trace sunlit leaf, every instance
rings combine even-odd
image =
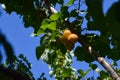
[[[58,20],[59,19],[61,14],[58,12],[59,13],[52,14],[50,17],[51,20]]]
[[[51,22],[47,20],[44,20],[42,23],[41,27],[40,27],[44,32],[46,29],[55,30],[56,30],[56,22]]]
[[[74,3],[74,0],[68,0],[70,1],[66,4],[69,5],[70,5]]]
[[[44,30],[40,29],[39,29],[36,34],[37,36],[43,34],[44,32]]]
[[[52,30],[56,30],[56,22],[51,22],[48,27],[48,28]]]

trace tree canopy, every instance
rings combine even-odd
[[[13,11],[14,12],[22,17],[24,23],[24,27],[26,28],[31,27],[34,29],[34,33],[32,33],[35,37],[40,35],[42,36],[40,40],[40,45],[36,47],[36,57],[39,61],[40,58],[49,65],[51,69],[50,73],[50,77],[54,75],[55,79],[60,80],[76,80],[83,79],[87,73],[88,74],[91,70],[95,70],[97,69],[97,65],[92,63],[92,62],[97,61],[104,67],[106,71],[102,70],[100,72],[100,76],[96,78],[99,80],[103,80],[103,79],[107,80],[109,79],[120,80],[120,69],[118,68],[113,69],[110,64],[109,65],[105,59],[105,57],[112,59],[114,63],[113,66],[115,66],[115,62],[119,60],[120,60],[120,11],[120,1],[115,2],[109,9],[105,15],[103,12],[103,1],[105,0],[67,0],[69,1],[61,0],[15,0],[17,1],[9,0],[0,0],[0,2],[4,10],[10,15]],[[88,63],[90,67],[91,68],[86,71],[80,70],[76,70],[71,66],[73,57],[77,57],[77,61],[84,61]],[[70,31],[69,35],[65,33],[66,29]],[[84,19],[88,21],[84,24],[88,25],[86,26],[83,25]],[[91,76],[88,80],[94,80]],[[8,54],[8,58],[10,57],[12,53]],[[31,76],[31,71],[27,75]],[[76,42],[79,43],[77,46],[75,46]],[[0,43],[4,43],[1,40]],[[83,7],[86,6],[87,8]],[[59,9],[55,9],[58,8],[59,6]],[[24,70],[22,73],[25,72]],[[22,64],[17,64],[20,65]]]

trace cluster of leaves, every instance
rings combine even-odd
[[[75,72],[77,71],[73,70],[75,69],[71,67],[72,60],[71,59],[73,56],[72,57],[73,53],[69,53],[68,51],[68,53],[64,55],[59,51],[57,53],[57,57],[56,57],[54,62],[51,64],[50,65],[51,70],[50,73],[51,76],[55,75],[55,78],[59,80],[60,78],[60,80],[63,79],[63,80],[70,79],[77,80],[77,76]]]
[[[120,7],[120,3],[119,1],[114,3],[109,9],[110,10],[108,10],[106,15],[104,15],[102,8],[103,0],[86,0],[86,4],[88,7],[88,13],[86,14],[86,18],[88,22],[87,24],[88,26],[88,30],[96,30],[100,31],[101,35],[97,37],[93,37],[91,42],[89,42],[91,46],[103,56],[108,56],[108,58],[110,58],[114,60],[119,60],[120,58],[119,51],[120,53],[119,45],[120,45],[119,41],[120,43],[120,34],[119,36],[120,26],[119,28],[120,24],[120,16],[118,11],[120,10],[119,5]],[[85,35],[85,40],[88,41],[90,40],[87,33],[87,35]],[[93,34],[92,36],[94,36]],[[114,48],[111,48],[112,47]]]
[[[10,13],[14,12],[20,15],[23,19],[24,25],[26,28],[31,26],[32,27],[34,28],[34,32],[38,32],[36,31],[39,29],[39,25],[40,26],[43,19],[46,18],[46,14],[44,8],[43,10],[43,5],[39,5],[40,1],[39,3],[39,0],[27,0],[23,1],[25,0],[20,0],[16,1],[12,0],[6,1],[8,0],[1,0],[0,3],[6,6],[4,7],[6,8],[4,8],[8,14],[12,14]]]
[[[41,39],[40,43],[42,44],[36,48],[36,55],[37,59],[42,58],[42,60],[46,62],[48,65],[49,63],[50,69],[51,67],[50,76],[53,77],[51,76],[55,75],[55,78],[58,79],[74,79],[76,80],[77,78],[77,77],[74,70],[71,66],[72,62],[71,58],[72,60],[72,55],[69,50],[68,52],[64,45],[60,42],[59,37],[55,34],[58,32],[54,31],[53,30],[52,34],[48,32],[49,33],[45,34],[44,35]]]
[[[25,76],[23,75],[27,75],[28,76],[30,80],[36,80],[34,77],[33,73],[31,72],[32,64],[28,61],[27,56],[26,58],[23,54],[19,54],[19,56],[18,57],[14,56],[14,61],[12,64],[8,58],[7,58],[5,62],[2,64],[1,65],[7,69],[11,70],[12,72],[12,70],[17,71],[15,73],[18,77],[22,75]],[[42,73],[39,78],[36,79],[39,80],[47,80],[45,76],[44,75],[46,74]],[[6,75],[8,77],[11,75]],[[7,79],[10,80],[12,79]],[[3,75],[3,74],[2,73],[2,75]],[[18,74],[20,75],[17,75]],[[14,76],[15,76],[15,75],[14,74]]]
[[[8,58],[5,63],[2,64],[3,66],[9,69],[14,70],[19,73],[26,74],[27,75],[32,79],[34,79],[33,76],[32,72],[30,71],[32,64],[29,62],[28,61],[26,57],[22,54],[21,53],[18,57],[14,56],[14,62],[12,63],[11,64]]]

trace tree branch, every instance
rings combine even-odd
[[[52,8],[50,4],[47,0],[43,0],[49,11],[53,13],[53,14],[58,12],[57,11],[57,9],[56,11],[53,7]]]
[[[85,42],[82,38],[82,36],[79,36],[79,40],[78,40],[80,44],[81,42],[82,46],[83,47],[87,50],[85,51],[88,51],[89,54],[103,66],[110,75],[111,76],[113,80],[120,80],[120,78],[118,74],[116,72],[108,63],[104,58],[100,56],[100,54],[93,49],[92,48],[92,47]],[[44,0],[44,2],[50,12],[51,11],[53,14],[56,13],[58,12],[52,7],[50,5],[46,0]]]
[[[82,38],[83,37],[79,36],[79,41],[78,39],[79,43],[83,44],[82,45],[88,52],[93,58],[94,56],[94,59],[98,61],[106,70],[110,75],[111,76],[113,80],[120,80],[120,78],[118,74],[116,72],[112,67],[109,63],[108,65],[108,63],[104,58],[100,56],[100,54],[93,49],[92,48],[92,47],[85,42]]]

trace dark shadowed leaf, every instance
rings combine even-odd
[[[89,65],[94,71],[97,67],[97,65],[95,64],[90,63]]]
[[[67,50],[65,46],[63,45],[65,44],[60,44],[59,47],[60,45],[60,49],[63,54],[65,54]]]
[[[76,17],[78,14],[76,10],[72,10],[70,14],[71,17]]]
[[[84,71],[80,69],[81,70],[76,71],[80,74],[81,77],[85,77],[91,70],[91,69],[86,70],[88,71]]]
[[[75,50],[74,53],[77,58],[78,61],[82,61],[91,62],[94,60],[92,56],[90,55],[89,54],[83,47],[78,46]]]
[[[68,7],[69,6],[62,6],[61,9],[62,16],[65,18],[69,16]]]
[[[107,80],[113,80],[108,76],[110,75],[106,72],[105,71],[101,71],[100,73],[100,77],[98,77],[98,80],[104,80],[102,79]]]
[[[39,59],[43,53],[45,49],[45,46],[43,45],[36,47],[36,55],[38,61]]]
[[[88,27],[89,29],[100,30],[102,34],[106,34],[107,27],[105,25],[105,20],[103,12],[102,7],[103,0],[86,0],[86,3],[88,7],[88,14],[87,12],[86,19],[88,20],[88,25],[90,22],[94,22],[93,23],[94,26],[91,26],[90,28],[89,24]]]
[[[96,39],[97,40],[93,43],[95,44],[91,43],[93,47],[96,51],[99,51],[102,56],[105,57],[108,53],[109,55],[110,49],[111,51],[110,46],[110,40],[108,39],[109,37],[109,35],[106,35],[102,36],[100,38]]]
[[[108,58],[112,58],[114,61],[115,59],[115,61],[120,59],[120,42],[118,41],[114,41],[113,44],[114,46],[111,51],[108,55]]]
[[[70,77],[71,75],[71,71],[72,71],[69,67],[68,69],[64,69],[63,74],[62,72],[61,76],[66,77]]]
[[[108,11],[107,13],[106,20],[107,25],[108,29],[108,32],[112,34],[113,39],[118,40],[120,41],[120,15],[117,14],[120,13],[120,2],[115,2],[117,3],[114,3]]]

